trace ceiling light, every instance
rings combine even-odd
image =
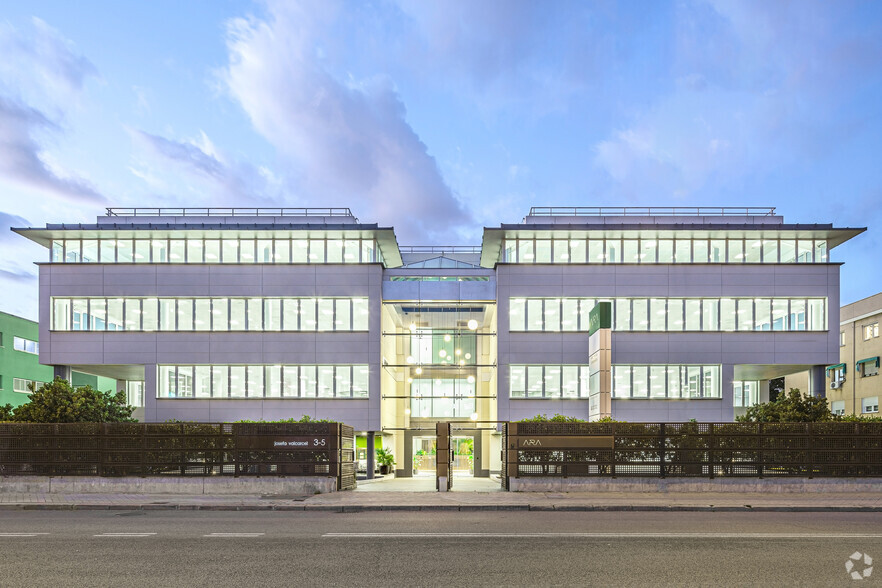
[[[469,329],[469,330],[475,331],[478,327],[478,322],[474,319],[472,319],[468,321],[467,325]]]

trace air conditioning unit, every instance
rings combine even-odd
[[[841,388],[842,384],[842,382],[838,381],[832,381],[830,386],[832,390],[833,389],[837,389]]]

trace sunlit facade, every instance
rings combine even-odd
[[[788,224],[771,209],[603,209],[599,208],[535,208],[519,223],[484,229],[482,246],[398,246],[393,228],[362,223],[346,209],[111,209],[94,223],[13,229],[48,249],[40,263],[40,361],[64,377],[75,370],[112,378],[144,392],[136,416],[147,421],[185,420],[200,421],[271,420],[304,416],[342,420],[394,450],[400,476],[426,469],[436,421],[459,421],[474,455],[461,465],[480,477],[498,468],[499,448],[495,422],[555,413],[588,418],[588,313],[601,300],[612,303],[612,416],[628,421],[726,421],[767,396],[767,379],[806,370],[818,372],[815,393],[824,393],[823,369],[838,359],[839,297],[839,263],[830,259],[833,248],[863,231],[818,224]]]

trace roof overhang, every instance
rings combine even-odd
[[[493,267],[499,261],[503,239],[516,237],[548,239],[587,238],[595,239],[614,238],[651,238],[655,239],[676,238],[748,238],[813,239],[826,240],[829,248],[833,248],[866,231],[866,228],[837,228],[824,224],[782,224],[765,226],[759,225],[717,224],[709,225],[657,224],[650,225],[642,224],[593,225],[581,224],[504,224],[499,228],[484,228],[481,261],[482,267]]]

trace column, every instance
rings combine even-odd
[[[376,461],[375,448],[375,433],[371,431],[367,432],[366,444],[367,450],[366,449],[367,467],[367,479],[374,479],[374,474]]]

